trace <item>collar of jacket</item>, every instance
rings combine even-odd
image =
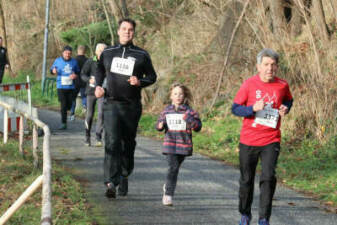
[[[185,104],[181,104],[183,105],[179,105],[177,110],[175,111],[186,111],[188,106]],[[175,106],[172,104],[170,105],[169,106],[169,110],[175,110]]]
[[[133,46],[133,42],[131,41],[132,42],[128,42],[128,43],[123,45],[119,43],[118,46],[121,47],[132,47]]]

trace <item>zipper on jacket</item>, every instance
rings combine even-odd
[[[124,46],[123,49],[122,58],[124,58],[125,48]]]

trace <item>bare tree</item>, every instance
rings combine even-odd
[[[286,27],[286,20],[284,14],[284,9],[285,5],[284,4],[284,0],[268,0],[269,5],[272,17],[272,21],[273,33],[276,34],[277,37],[282,37],[284,33],[283,33]]]
[[[320,31],[321,38],[322,38],[326,41],[330,40],[329,39],[329,30],[326,21],[323,7],[322,0],[313,0],[312,3],[312,10],[313,18],[316,18],[318,28]]]
[[[295,3],[293,2],[295,1],[291,1],[290,5],[289,6],[291,9],[291,19],[289,23],[290,27],[291,36],[295,37],[302,33],[302,19],[300,10],[297,8]]]
[[[129,16],[129,13],[127,8],[126,1],[124,0],[119,0],[121,1],[115,0],[111,0],[109,1],[112,12],[116,20],[118,21],[123,18],[125,18]]]
[[[112,25],[110,19],[110,17],[107,10],[105,0],[101,0],[101,1],[104,11],[106,18],[106,19],[108,26],[111,38],[111,44],[113,45],[115,40],[114,35],[113,28],[112,30]]]

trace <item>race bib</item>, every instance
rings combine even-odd
[[[131,59],[127,59],[118,57],[114,57],[112,61],[110,72],[116,73],[129,76],[132,76],[135,62],[135,60]]]
[[[71,77],[67,76],[61,76],[61,85],[72,85],[73,84],[73,80],[69,78]]]
[[[270,107],[265,107],[263,110],[256,112],[254,123],[258,124],[273,128],[276,128],[278,121],[279,117],[279,113],[278,110]]]
[[[183,119],[184,114],[167,114],[166,116],[166,120],[169,130],[179,131],[183,131],[186,130],[186,121],[184,120]]]

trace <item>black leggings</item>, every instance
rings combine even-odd
[[[180,167],[186,156],[182,155],[173,154],[169,154],[165,157],[167,157],[168,166],[169,166],[166,179],[165,190],[165,194],[168,195],[173,196],[174,194],[177,182],[178,175]]]
[[[74,92],[72,89],[57,89],[58,95],[58,99],[60,103],[61,107],[60,111],[61,113],[61,122],[64,124],[68,123],[67,122],[67,111],[71,109]]]

